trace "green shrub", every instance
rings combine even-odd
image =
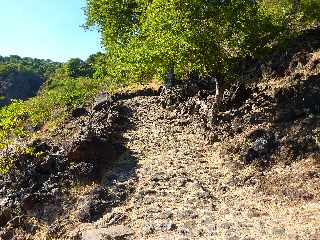
[[[51,81],[46,83],[46,84],[38,95],[25,101],[19,100],[15,100],[8,105],[0,108],[0,149],[4,155],[0,160],[0,174],[7,171],[12,161],[5,153],[8,148],[17,140],[30,137],[32,132],[29,130],[46,123],[54,127],[63,121],[73,109],[83,104],[85,100],[93,96],[98,92],[104,90],[110,86],[108,79],[101,79],[97,80],[80,77],[78,78],[51,79]]]

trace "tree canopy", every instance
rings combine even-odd
[[[27,57],[21,57],[17,55],[13,55],[6,57],[4,57],[0,55],[0,74],[11,70],[12,72],[13,70],[20,71],[29,72],[40,76],[44,79],[48,79],[56,70],[62,64],[48,59],[47,60]]]
[[[183,77],[194,71],[201,75],[215,75],[224,77],[235,59],[254,55],[262,49],[282,37],[297,29],[295,23],[305,20],[312,21],[320,16],[315,10],[320,8],[317,0],[304,0],[298,1],[292,0],[272,1],[262,0],[258,1],[250,0],[160,0],[127,0],[123,1],[109,0],[87,0],[87,5],[85,11],[87,18],[86,27],[98,27],[102,35],[102,42],[107,51],[107,59],[106,66],[108,73],[116,79],[129,79],[133,81],[147,81],[151,79],[163,77],[169,66],[174,65],[177,76]]]
[[[0,107],[6,104],[10,103],[11,100],[16,99],[25,99],[36,95],[43,82],[49,79],[54,74],[56,70],[61,64],[50,60],[36,59],[27,57],[25,58],[16,55],[12,55],[8,57],[4,57],[0,56],[0,97],[1,95],[0,103]]]

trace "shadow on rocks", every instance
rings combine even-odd
[[[76,217],[81,222],[92,222],[98,220],[105,212],[110,211],[113,207],[117,206],[127,199],[127,198],[133,191],[133,184],[129,181],[135,178],[135,173],[137,166],[137,161],[129,149],[125,148],[126,139],[123,138],[123,133],[134,126],[130,119],[132,114],[131,109],[123,105],[119,105],[117,108],[119,115],[113,125],[112,131],[108,133],[108,140],[102,139],[95,139],[89,144],[85,141],[77,151],[81,152],[76,154],[76,158],[79,160],[83,159],[82,164],[88,159],[94,160],[93,172],[88,176],[94,176],[94,180],[98,185],[93,189],[78,200]],[[74,152],[70,157],[74,158]]]
[[[279,144],[277,139],[275,135],[272,131],[264,129],[257,129],[252,132],[248,135],[246,139],[247,143],[247,147],[243,150],[246,150],[241,154],[245,164],[250,164],[254,162],[256,162],[259,166],[264,167],[268,167],[271,163],[271,157],[273,153],[277,150]]]
[[[57,219],[64,218],[68,220],[69,214],[65,209],[77,209],[78,219],[83,222],[89,222],[94,221],[101,217],[105,211],[121,203],[132,192],[133,185],[127,181],[134,177],[137,165],[137,161],[125,146],[127,140],[122,137],[123,133],[134,126],[130,120],[132,113],[130,109],[117,100],[108,102],[101,100],[101,109],[88,111],[80,110],[66,123],[61,127],[63,131],[67,124],[77,130],[67,139],[61,139],[60,144],[51,143],[41,140],[34,141],[28,146],[33,149],[33,153],[16,153],[13,157],[13,165],[8,174],[0,177],[0,213],[1,219],[0,223],[3,230],[0,234],[0,239],[12,230],[8,224],[17,217],[27,215],[45,223],[49,226],[49,237],[62,236],[64,228]],[[85,195],[71,196],[70,191],[73,186],[90,184],[94,182],[97,187]],[[23,224],[23,220],[20,225],[22,230]],[[14,229],[21,229],[17,225]]]
[[[273,129],[279,133],[281,152],[286,155],[286,163],[289,164],[293,161],[299,160],[307,155],[320,152],[320,148],[316,141],[314,131],[320,127],[320,75],[312,75],[304,79],[299,78],[292,86],[281,89],[275,94],[276,105],[275,110],[275,117],[273,123]]]
[[[299,35],[294,38],[288,40],[285,45],[276,47],[272,51],[264,55],[263,59],[256,59],[248,57],[248,58],[240,60],[235,66],[234,71],[243,81],[251,81],[262,77],[263,74],[267,74],[273,76],[279,77],[283,77],[292,74],[295,70],[299,64],[306,64],[311,57],[311,53],[316,49],[320,48],[320,27],[319,25],[314,28],[302,31]]]
[[[257,162],[260,167],[267,167],[279,162],[289,165],[306,157],[313,154],[319,154],[320,150],[319,145],[316,141],[314,132],[319,126],[320,120],[319,116],[320,112],[320,75],[312,75],[304,79],[301,78],[297,79],[288,86],[280,88],[275,94],[272,100],[265,99],[265,103],[260,103],[258,106],[261,112],[259,114],[266,115],[261,118],[263,123],[272,123],[269,127],[265,129],[260,128],[247,134],[244,143],[239,148],[239,152],[241,156],[242,162],[246,165]],[[256,114],[249,113],[252,118]],[[262,108],[265,104],[266,108]]]

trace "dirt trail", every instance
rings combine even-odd
[[[175,112],[162,109],[158,103],[158,97],[151,97],[137,97],[124,101],[123,104],[132,110],[130,117],[135,126],[123,135],[127,140],[127,147],[138,161],[135,185],[135,191],[124,205],[116,208],[97,223],[97,227],[104,227],[105,221],[110,222],[110,216],[121,216],[113,219],[115,225],[122,224],[132,229],[133,233],[132,239],[227,239],[231,240],[242,239],[320,239],[318,222],[320,209],[319,203],[311,203],[307,205],[296,205],[289,207],[279,199],[273,196],[268,196],[259,190],[259,181],[252,180],[250,184],[244,184],[240,186],[237,180],[238,175],[220,155],[221,144],[211,145],[206,141],[196,126],[186,120],[182,120],[176,116]]]

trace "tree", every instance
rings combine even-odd
[[[163,76],[168,66],[175,66],[176,74],[180,77],[186,76],[192,71],[196,71],[201,75],[224,75],[228,68],[227,60],[236,56],[249,54],[256,46],[259,39],[259,32],[255,31],[255,37],[251,34],[253,29],[259,29],[261,23],[257,4],[253,0],[236,1],[238,0],[221,1],[199,0],[156,0],[152,1],[134,0],[125,1],[105,0],[88,0],[86,11],[88,27],[97,25],[102,33],[104,46],[108,49],[108,53],[110,71],[114,76],[148,80],[155,77]]]
[[[227,73],[229,72],[233,62],[237,59],[252,56],[258,51],[269,45],[280,37],[287,34],[288,25],[282,24],[283,11],[283,3],[290,6],[295,0],[272,1],[268,0],[255,1],[249,0],[159,0],[128,0],[124,1],[110,0],[87,0],[86,13],[87,18],[86,27],[92,27],[96,26],[102,34],[102,42],[107,51],[107,62],[108,72],[114,79],[136,81],[147,81],[154,78],[163,78],[166,72],[170,66],[175,66],[175,75],[180,78],[188,77],[191,72],[195,72],[203,76],[216,76],[226,84],[230,78]],[[276,5],[271,12],[268,8],[277,2],[282,4]]]
[[[63,69],[66,75],[72,77],[80,77],[84,76],[84,77],[88,76],[88,77],[92,75],[92,69],[89,64],[78,58],[72,58],[66,62],[63,66]]]
[[[106,54],[99,52],[96,53],[91,55],[87,58],[86,62],[90,67],[92,70],[92,77],[95,78],[104,78],[107,74],[106,58],[107,60]]]
[[[16,68],[18,72],[20,67],[22,70],[27,71],[40,75],[44,80],[46,80],[51,77],[57,68],[61,65],[60,63],[49,60],[38,59],[27,57],[22,58],[22,57],[15,55],[10,55],[12,56],[4,57],[0,56],[0,67],[1,69],[1,65],[8,65],[15,66],[15,70]]]

